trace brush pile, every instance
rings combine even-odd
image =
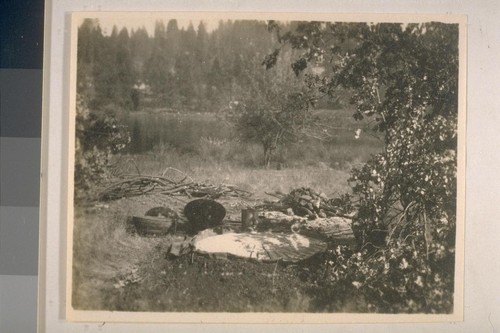
[[[299,216],[306,217],[310,219],[331,217],[338,216],[342,216],[351,217],[353,209],[349,203],[348,197],[344,196],[338,198],[330,199],[323,193],[319,193],[313,189],[304,187],[292,190],[288,195],[278,193],[270,194],[271,195],[279,198],[279,201],[266,205],[270,208],[276,209],[285,213],[292,213]]]
[[[137,196],[148,194],[158,194],[176,196],[184,196],[200,198],[215,199],[223,196],[234,197],[245,197],[250,195],[250,193],[240,189],[234,185],[220,184],[222,185],[203,184],[195,182],[189,177],[185,177],[178,181],[162,176],[131,175],[124,179],[115,182],[101,191],[99,194],[99,200],[103,201],[116,200],[121,198]]]

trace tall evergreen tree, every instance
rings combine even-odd
[[[116,65],[116,83],[118,91],[118,103],[123,107],[130,110],[132,107],[132,97],[131,99],[134,84],[136,81],[136,74],[133,65],[130,48],[130,39],[129,34],[126,28],[122,28],[117,38],[117,43],[115,59]]]
[[[181,40],[180,31],[178,25],[177,20],[173,19],[168,22],[166,30],[166,43],[165,54],[169,62],[169,70],[173,69],[175,65],[175,60],[178,54],[180,45],[180,38]]]
[[[98,20],[94,19],[85,19],[81,26],[79,27],[78,32],[77,61],[77,93],[88,103],[90,99],[92,99],[94,94],[93,83],[94,76],[93,75],[96,62],[99,57],[98,53],[101,49],[99,47],[103,37],[100,29]]]
[[[150,55],[152,51],[152,44],[149,36],[145,28],[142,27],[131,33],[130,38],[130,48],[131,56],[134,68],[138,76],[139,81],[144,81],[143,68]]]
[[[209,34],[208,33],[206,29],[205,25],[202,20],[198,26],[197,30],[196,43],[196,60],[203,66],[204,66],[207,59],[208,53]]]
[[[116,48],[118,33],[117,27],[113,26],[111,36],[103,37],[102,42],[99,46],[101,48],[100,57],[96,61],[96,65],[94,68],[94,74],[95,96],[90,106],[95,109],[103,108],[103,106],[110,105],[117,101],[119,96],[118,90],[115,84],[116,75],[115,60]]]
[[[119,33],[116,26],[114,26],[111,35],[102,39],[100,56],[96,60],[96,65],[94,68],[94,73],[95,97],[91,106],[96,109],[108,106],[118,106],[129,110],[132,106],[131,97],[132,88],[136,79],[134,73],[133,67],[130,54],[130,41],[128,31],[124,27]]]
[[[150,87],[152,92],[155,96],[156,101],[165,102],[167,93],[167,83],[169,79],[169,65],[166,53],[166,30],[163,21],[157,21],[155,24],[155,30],[153,40],[152,52],[144,67],[144,74],[146,82]]]

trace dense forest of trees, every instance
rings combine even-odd
[[[217,29],[209,32],[202,21],[195,28],[192,23],[186,28],[180,28],[176,20],[156,22],[154,33],[150,36],[145,28],[131,29],[114,27],[110,35],[104,34],[97,20],[86,19],[78,30],[78,94],[83,97],[90,109],[101,109],[111,106],[126,110],[135,110],[147,108],[165,108],[177,111],[215,111],[230,101],[243,96],[268,75],[262,63],[266,55],[272,52],[278,45],[276,36],[267,32],[266,22],[252,21],[221,21]]]

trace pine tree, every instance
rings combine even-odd
[[[146,83],[150,86],[151,91],[154,95],[156,100],[156,104],[166,101],[167,89],[167,82],[169,78],[169,65],[166,54],[166,34],[165,27],[162,21],[157,21],[155,24],[155,31],[154,33],[152,51],[150,56],[146,62],[144,68],[144,74]]]
[[[126,28],[121,29],[117,38],[117,42],[115,59],[116,73],[116,82],[118,93],[117,100],[117,104],[129,110],[133,108],[132,97],[133,86],[136,81],[136,76],[134,71],[130,49],[130,40],[128,32]]]
[[[149,36],[145,28],[141,26],[138,30],[131,32],[130,39],[130,51],[134,69],[137,74],[138,72],[138,80],[144,83],[143,68],[151,53],[152,49],[152,44]]]

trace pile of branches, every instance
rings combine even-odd
[[[131,175],[126,178],[115,182],[101,191],[99,194],[99,200],[103,201],[116,200],[121,198],[137,196],[148,194],[177,195],[181,195],[191,197],[201,197],[215,199],[223,196],[244,197],[248,196],[252,193],[240,189],[233,185],[220,184],[222,185],[201,184],[194,181],[189,177],[185,177],[178,182],[164,176]]]
[[[311,219],[338,216],[352,218],[354,209],[350,203],[350,197],[347,193],[339,197],[330,199],[324,193],[320,193],[314,190],[314,189],[302,187],[294,190],[287,194],[277,193],[266,193],[269,195],[279,198],[279,201],[266,204],[266,208],[275,209],[287,213],[292,213],[299,216],[307,217]]]

